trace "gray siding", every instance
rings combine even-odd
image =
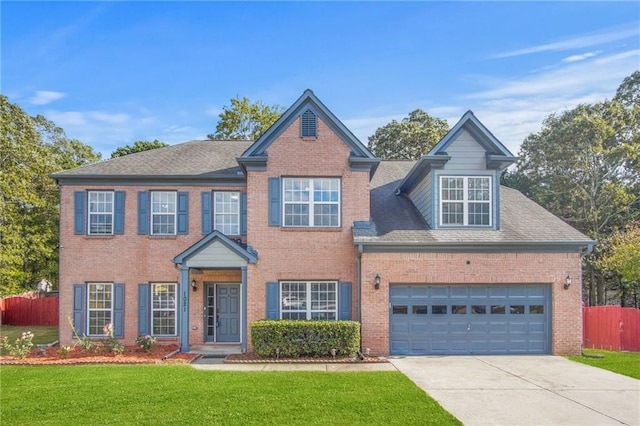
[[[447,173],[455,173],[472,174],[486,171],[486,164],[485,149],[480,145],[476,141],[468,132],[462,131],[460,135],[446,148],[446,152],[451,158],[444,167]]]
[[[426,221],[429,226],[433,227],[431,210],[433,208],[432,197],[432,175],[428,174],[413,190],[409,195],[409,197]]]
[[[246,266],[246,261],[228,248],[219,241],[215,241],[207,247],[195,255],[188,261],[189,267],[237,267]]]

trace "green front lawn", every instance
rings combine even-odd
[[[3,424],[229,424],[381,425],[457,425],[462,424],[399,372],[341,373],[311,372],[229,372],[196,370],[188,366],[151,365],[141,366],[100,365],[94,366],[1,366],[0,416]]]
[[[572,356],[568,359],[586,364],[638,379],[640,379],[640,353],[636,352],[616,352],[601,350],[595,350],[585,349],[584,353],[588,355],[601,355],[605,358],[592,358],[580,356]]]
[[[34,335],[33,342],[35,344],[46,344],[54,342],[58,340],[58,326],[20,326],[4,325],[4,324],[0,326],[0,336],[7,336],[10,342],[14,343],[16,339],[20,337],[23,332],[31,331]]]

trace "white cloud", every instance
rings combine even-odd
[[[35,95],[29,100],[30,103],[36,105],[45,105],[60,99],[64,98],[67,94],[62,92],[50,91],[36,91]]]
[[[622,27],[611,28],[593,33],[585,34],[558,41],[506,52],[499,53],[493,56],[495,58],[504,58],[531,54],[536,53],[554,51],[560,51],[597,46],[634,37],[638,37],[638,30],[637,23],[633,23]]]
[[[210,107],[205,110],[205,114],[208,115],[216,117],[220,116],[218,115],[223,112],[223,109],[218,107]]]
[[[567,57],[562,60],[564,62],[575,62],[587,59],[596,56],[597,54],[601,52],[588,52],[583,54],[573,55]]]

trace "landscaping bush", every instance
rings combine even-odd
[[[251,323],[251,340],[255,353],[261,357],[285,358],[343,356],[352,357],[356,356],[360,345],[360,324],[355,321],[261,320],[260,320]]]

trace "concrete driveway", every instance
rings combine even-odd
[[[413,356],[409,357],[390,357],[390,361],[402,372],[466,425],[640,425],[640,381],[601,369],[570,361],[562,357],[548,356],[455,356],[439,357]]]

